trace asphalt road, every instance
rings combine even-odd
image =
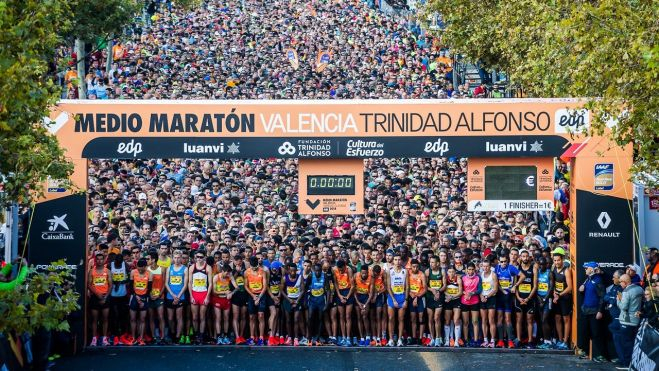
[[[469,351],[456,351],[452,350],[427,352],[417,349],[403,350],[393,349],[385,351],[357,350],[352,351],[299,348],[278,349],[230,348],[220,347],[152,348],[106,349],[99,351],[87,351],[77,356],[58,360],[52,370],[63,370],[126,371],[135,369],[148,370],[204,371],[209,370],[283,370],[287,371],[308,370],[348,370],[352,371],[373,370],[421,371],[426,370],[503,370],[507,371],[528,370],[616,370],[611,363],[599,364],[586,360],[580,360],[574,355],[521,352]]]

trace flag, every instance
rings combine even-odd
[[[316,67],[316,72],[320,73],[321,72],[326,68],[329,63],[331,59],[331,54],[327,51],[320,51],[317,56]]]
[[[166,227],[164,227],[160,234],[160,242],[170,241],[169,240],[169,235]]]
[[[296,70],[299,68],[299,59],[297,53],[294,49],[288,49],[285,51],[287,60],[289,61],[292,67]]]

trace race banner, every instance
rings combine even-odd
[[[288,60],[295,71],[299,68],[299,59],[297,53],[294,49],[288,49],[285,51],[287,60]]]
[[[629,370],[636,371],[657,370],[659,366],[659,330],[649,324],[647,320],[644,320],[639,327],[636,337],[633,350],[632,358]]]
[[[317,56],[316,65],[316,72],[321,73],[328,65],[331,59],[331,55],[330,52],[326,51],[320,51]]]

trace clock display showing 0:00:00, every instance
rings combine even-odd
[[[355,175],[311,175],[307,177],[307,195],[355,195]]]

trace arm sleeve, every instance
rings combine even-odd
[[[4,275],[2,276],[7,276],[11,273],[12,265],[11,263],[7,263],[0,271],[0,274]]]

